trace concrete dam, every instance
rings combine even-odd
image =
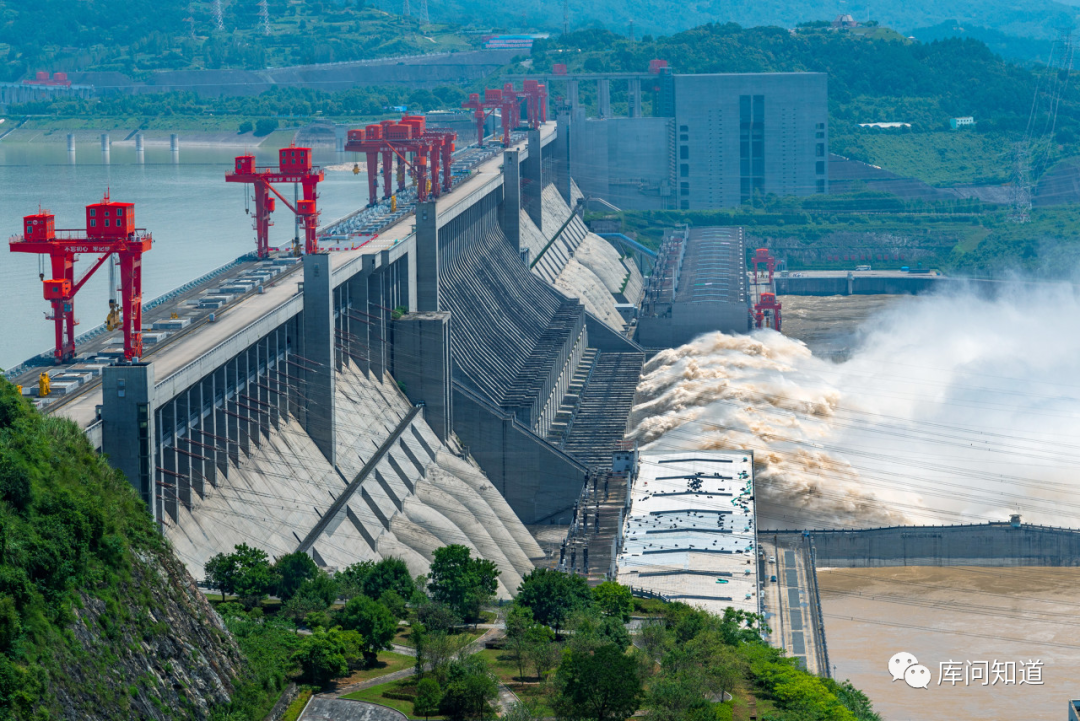
[[[436,547],[463,543],[501,568],[499,595],[509,596],[544,553],[523,524],[567,522],[588,478],[610,467],[612,450],[622,441],[645,352],[626,337],[615,302],[635,302],[643,284],[637,267],[586,227],[570,208],[581,195],[571,180],[556,189],[556,125],[550,122],[476,169],[442,198],[424,203],[358,250],[304,256],[301,272],[279,274],[213,320],[155,350],[151,362],[104,367],[100,382],[52,410],[76,421],[140,493],[177,554],[198,578],[208,557],[246,542],[277,556],[301,549],[327,569],[393,555],[405,560],[413,573],[425,573]]]

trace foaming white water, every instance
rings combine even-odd
[[[1010,513],[1022,513],[1026,522],[1076,526],[1080,507],[1075,491],[1080,489],[1080,302],[1071,286],[1016,286],[989,300],[970,292],[905,299],[865,323],[858,347],[847,362],[835,363],[815,357],[803,343],[767,330],[744,336],[708,334],[683,347],[662,352],[648,363],[637,393],[631,436],[650,449],[745,449],[754,451],[761,527],[871,526],[904,523],[949,523],[1006,520]]]

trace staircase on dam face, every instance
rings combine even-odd
[[[591,468],[609,468],[611,463],[611,455],[625,435],[627,423],[644,360],[644,353],[600,352],[590,378],[581,394],[579,406],[566,433],[563,449]]]
[[[588,348],[584,352],[581,360],[576,368],[566,394],[562,400],[558,411],[545,438],[548,442],[561,448],[564,447],[566,432],[572,423],[580,404],[581,393],[589,380],[599,351],[594,348]]]
[[[578,503],[577,515],[569,533],[563,555],[564,567],[569,571],[585,575],[590,585],[597,585],[615,576],[611,575],[618,536],[626,506],[627,492],[627,479],[625,475],[606,470],[593,474],[583,490]]]

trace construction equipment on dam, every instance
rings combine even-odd
[[[301,219],[305,231],[304,252],[309,254],[318,252],[317,230],[318,218],[316,187],[324,178],[324,171],[312,165],[311,148],[289,146],[279,150],[279,164],[277,169],[256,167],[256,157],[250,154],[236,157],[233,172],[225,175],[226,182],[249,184],[253,186],[255,205],[253,225],[256,232],[256,255],[260,260],[269,257],[269,228],[272,223],[269,216],[276,208],[275,199],[270,197],[271,192]],[[274,187],[272,183],[292,183],[302,185],[304,197],[294,206]],[[299,249],[294,249],[296,255]]]
[[[369,194],[369,208],[378,203],[379,160],[381,155],[383,194],[383,200],[389,200],[394,196],[393,183],[395,158],[397,165],[397,192],[405,191],[406,167],[416,187],[418,203],[426,201],[429,194],[435,199],[452,188],[452,157],[455,150],[456,131],[436,128],[427,128],[424,116],[405,116],[398,122],[389,120],[348,131],[345,151],[365,153]]]
[[[128,362],[137,361],[143,354],[142,327],[142,254],[152,248],[152,237],[147,231],[135,227],[134,204],[111,201],[107,191],[102,202],[86,205],[86,230],[55,229],[55,215],[45,210],[23,217],[25,234],[10,238],[9,248],[12,252],[31,253],[49,256],[53,276],[46,281],[43,265],[39,274],[43,284],[44,298],[52,304],[52,316],[47,317],[55,323],[54,362],[58,364],[69,361],[75,357],[75,325],[74,302],[76,294],[103,264],[115,255],[119,261],[121,282],[120,326],[123,330],[123,359]],[[75,260],[79,254],[99,254],[98,259],[80,279],[75,279]],[[115,320],[116,307],[110,298],[110,321]]]

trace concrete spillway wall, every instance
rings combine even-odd
[[[812,277],[774,277],[777,295],[831,296],[840,295],[883,294],[920,294],[942,289],[948,285],[950,280],[939,276],[919,275],[905,276],[873,277],[857,276],[850,278],[842,276]]]
[[[985,525],[892,527],[888,528],[849,530],[816,530],[808,532],[815,548],[817,567],[959,566],[1080,566],[1080,530],[1047,527],[1024,524],[1015,527],[1007,523],[990,523]],[[771,531],[762,534],[789,538],[802,535],[804,531]]]

